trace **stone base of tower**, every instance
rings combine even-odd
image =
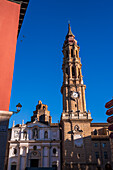
[[[92,119],[75,119],[77,120],[71,119],[67,119],[62,118],[61,122],[62,132],[62,169],[64,170],[77,169],[81,170],[84,169],[84,170],[88,169],[95,170],[100,167],[104,169],[105,169],[105,165],[106,165],[108,161],[112,164],[110,149],[110,144],[109,137],[107,129],[108,127],[107,123],[91,123]],[[95,134],[95,129],[97,130],[97,134]],[[106,152],[107,150],[107,156],[105,156]],[[104,146],[105,144],[105,148]]]

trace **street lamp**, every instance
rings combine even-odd
[[[13,114],[17,113],[16,114],[21,110],[22,105],[19,103],[16,105],[17,111],[13,111]]]

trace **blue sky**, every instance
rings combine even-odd
[[[19,101],[23,106],[21,112],[16,115],[13,115],[10,120],[9,127],[13,126],[12,125],[12,121],[15,120],[15,123],[21,123],[24,118],[24,122],[29,121],[38,103],[38,100],[42,100],[43,103],[48,105],[48,109],[52,117],[52,122],[59,122],[62,111],[62,96],[60,92],[63,80],[62,67],[62,62],[63,58],[62,49],[63,43],[68,30],[68,20],[70,20],[72,31],[75,36],[75,39],[79,42],[80,48],[80,54],[82,65],[82,70],[84,83],[86,86],[86,102],[87,110],[91,111],[93,122],[106,122],[107,116],[105,115],[106,109],[104,108],[105,102],[113,98],[113,27],[113,0],[84,0],[69,0],[71,1],[63,0],[50,0],[46,1],[30,0],[30,1],[22,27],[17,41],[17,46],[16,51],[14,72],[10,105],[10,111],[16,110],[16,105]]]

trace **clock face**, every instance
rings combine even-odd
[[[79,94],[78,96],[78,92],[72,92],[72,96],[74,99],[78,98]]]

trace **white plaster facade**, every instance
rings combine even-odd
[[[10,170],[14,168],[17,170],[25,170],[26,167],[51,167],[56,166],[58,170],[60,170],[60,164],[61,166],[60,159],[60,135],[59,124],[57,123],[41,122],[36,119],[35,121],[20,125],[15,125],[17,126],[12,127],[12,131],[9,148],[9,149],[8,170]],[[41,114],[42,116],[42,111]]]

